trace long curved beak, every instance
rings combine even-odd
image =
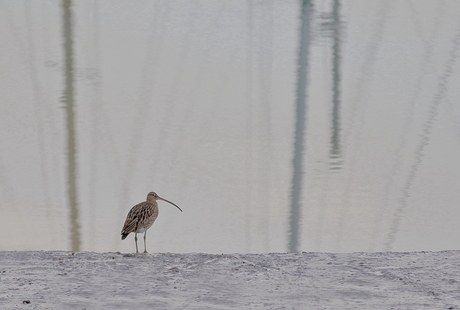
[[[178,208],[181,212],[183,212],[181,208],[172,202],[167,200],[160,197],[159,197],[156,199],[162,200],[171,204]]]

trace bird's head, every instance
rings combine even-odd
[[[173,205],[178,208],[181,212],[183,212],[180,207],[173,203],[172,202],[160,197],[154,192],[149,192],[147,196],[147,200],[148,202],[151,201],[161,200],[169,203]]]

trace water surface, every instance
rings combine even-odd
[[[41,250],[134,251],[133,238],[120,241],[120,231],[128,210],[152,191],[182,207],[183,213],[160,201],[160,215],[147,237],[149,251],[230,253],[241,252],[331,251],[336,252],[395,250],[400,251],[458,249],[460,230],[459,226],[460,128],[459,84],[460,8],[459,1],[306,1],[307,12],[300,1],[7,1],[0,3],[0,63],[1,73],[0,154],[0,231],[4,237],[0,250]],[[305,117],[299,117],[299,104],[304,107]],[[292,199],[297,188],[298,202]]]

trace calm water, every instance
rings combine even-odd
[[[226,253],[230,252],[349,251],[399,251],[460,249],[460,166],[457,161],[460,156],[460,2],[455,0],[435,1],[366,0],[346,1],[315,1],[303,11],[300,1],[123,1],[32,1],[4,0],[0,2],[0,103],[0,235],[0,250],[39,250],[134,251],[134,239],[120,240],[120,231],[128,210],[152,191],[180,206],[184,212],[160,201],[160,215],[147,237],[149,251]]]

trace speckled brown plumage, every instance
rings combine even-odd
[[[132,207],[128,214],[121,232],[121,240],[123,240],[133,231],[135,235],[136,253],[138,253],[137,237],[137,233],[140,233],[144,232],[144,253],[147,253],[146,248],[146,232],[152,225],[158,216],[159,213],[157,201],[155,200],[162,200],[171,204],[175,206],[182,212],[182,211],[178,206],[171,202],[158,196],[155,192],[148,193],[146,201],[138,204]]]
[[[136,205],[130,210],[128,214],[121,233],[122,235],[122,240],[124,240],[130,233],[135,232],[139,233],[143,232],[149,228],[150,228],[158,216],[159,213],[158,208],[156,201],[154,203],[150,203],[146,201]],[[146,229],[142,231],[142,229]]]

